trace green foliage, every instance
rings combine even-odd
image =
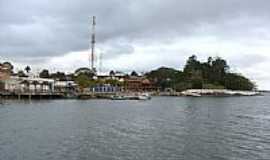
[[[66,74],[63,72],[59,72],[59,71],[55,73],[52,73],[50,76],[50,77],[56,80],[65,81],[66,79]]]
[[[227,88],[225,89],[240,90],[251,90],[255,88],[255,84],[254,84],[248,79],[243,76],[233,73],[229,73],[229,67],[226,61],[219,57],[214,58],[210,57],[207,60],[207,62],[201,62],[197,59],[196,55],[191,55],[193,56],[189,57],[184,68],[183,72],[170,68],[163,67],[156,70],[150,72],[146,74],[147,78],[151,80],[154,84],[162,89],[168,88],[172,88],[179,91],[192,88],[195,89],[200,89],[204,88],[211,89],[222,89]]]
[[[225,89],[225,87],[221,85],[217,85],[208,83],[204,84],[203,85],[203,89]]]
[[[30,66],[26,66],[25,69],[25,70],[28,74],[31,70]]]
[[[23,72],[25,71],[21,70],[17,72],[18,77],[27,77],[27,75]]]
[[[75,71],[75,75],[77,75],[77,76],[81,74],[83,74],[87,76],[92,79],[93,79],[94,75],[95,77],[96,72],[94,69],[94,71],[88,68],[84,67],[82,68],[80,68]]]
[[[42,78],[50,78],[50,75],[48,70],[46,69],[44,69],[40,72],[39,77]]]
[[[192,88],[195,89],[202,89],[203,88],[203,84],[202,80],[198,79],[194,79],[193,81],[192,79]]]
[[[114,76],[115,74],[115,73],[112,69],[109,74],[110,76]]]
[[[224,84],[226,88],[234,90],[251,90],[255,88],[255,84],[253,83],[248,79],[243,76],[233,73],[230,73],[226,75],[225,80],[225,84]]]
[[[154,82],[155,85],[161,87],[162,89],[169,88],[175,88],[175,86],[178,82],[182,82],[184,80],[184,76],[183,72],[170,68],[162,67],[158,69],[150,72],[146,74],[147,78],[151,81]]]
[[[131,76],[133,76],[137,77],[138,75],[139,74],[135,71],[132,71],[131,74]]]
[[[193,88],[192,87],[192,84],[187,82],[179,82],[175,84],[174,89],[179,92],[189,89]]]
[[[4,62],[2,65],[6,67],[12,72],[13,72],[14,66],[9,62]]]
[[[84,74],[82,74],[78,75],[75,79],[75,81],[79,86],[81,90],[81,91],[85,88],[90,87],[90,86],[95,84],[91,79],[90,80],[88,76]]]

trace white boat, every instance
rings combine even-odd
[[[141,100],[150,100],[151,98],[151,96],[147,93],[143,93],[140,95],[138,95],[138,99]]]
[[[115,95],[110,98],[113,100],[150,100],[151,98],[151,96],[147,93],[141,93],[143,94],[129,95]]]

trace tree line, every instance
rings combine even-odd
[[[172,88],[176,90],[176,91],[180,91],[188,89],[221,89],[242,90],[252,90],[256,89],[256,85],[252,81],[240,74],[231,72],[226,60],[219,57],[214,58],[209,56],[206,62],[202,62],[198,60],[196,55],[193,55],[188,58],[184,67],[183,71],[170,68],[162,67],[156,70],[150,72],[146,74],[149,79],[162,89],[168,88]]]

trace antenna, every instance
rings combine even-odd
[[[96,43],[95,38],[95,30],[96,22],[96,18],[97,17],[93,16],[92,27],[91,43],[91,58],[89,55],[89,64],[93,72],[95,68],[94,67],[95,52],[95,41]]]

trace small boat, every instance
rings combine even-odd
[[[113,95],[115,96],[111,96],[111,100],[128,100],[128,97],[119,95]]]
[[[111,100],[150,100],[151,98],[151,96],[149,94],[145,93],[141,94],[135,95],[117,95],[111,96]]]
[[[150,100],[151,98],[151,96],[147,93],[143,93],[140,95],[138,95],[138,99],[141,100]]]

